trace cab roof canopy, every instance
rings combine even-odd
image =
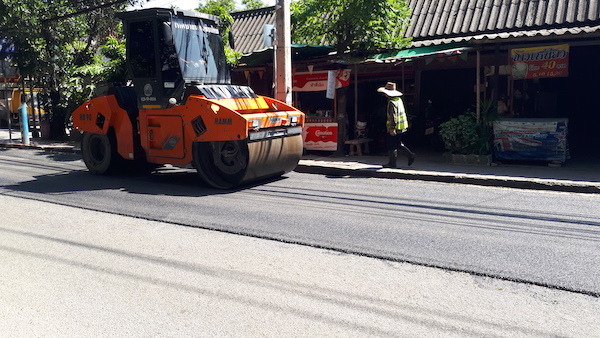
[[[199,12],[179,9],[177,8],[173,9],[161,8],[149,8],[147,9],[142,9],[118,13],[116,15],[119,19],[124,20],[133,20],[153,18],[161,17],[164,18],[170,18],[174,16],[178,17],[197,18],[205,20],[209,20],[219,24],[221,19],[217,16]]]

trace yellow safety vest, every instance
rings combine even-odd
[[[389,99],[387,110],[387,121],[386,125],[388,133],[392,130],[403,130],[408,129],[409,124],[407,118],[405,108],[402,99],[399,97],[395,97]]]

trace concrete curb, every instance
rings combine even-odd
[[[385,169],[375,165],[356,168],[346,167],[341,166],[331,163],[326,165],[302,160],[294,171],[302,173],[306,173],[321,174],[333,176],[342,176],[365,177],[394,179],[415,180],[446,183],[455,183],[475,185],[524,189],[556,191],[564,192],[587,193],[600,193],[600,183],[580,181],[516,177],[508,176],[501,176],[485,174],[461,174],[445,172],[411,170],[403,169]]]
[[[75,153],[79,153],[82,151],[77,147],[66,145],[41,145],[34,142],[28,145],[20,143],[9,143],[3,142],[5,143],[0,143],[0,148],[23,149],[28,149],[50,151],[56,152]]]

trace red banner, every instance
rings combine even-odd
[[[295,73],[293,76],[293,91],[323,91],[327,89],[328,71],[320,71],[311,73],[307,72]],[[335,88],[339,88],[348,86],[350,82],[350,69],[337,70]]]
[[[569,44],[539,47],[511,49],[511,59],[512,77],[516,80],[522,79],[545,78],[568,77],[569,49]]]

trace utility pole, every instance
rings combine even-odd
[[[292,104],[292,78],[291,55],[291,43],[290,4],[291,0],[277,0],[276,11],[276,32],[275,57],[275,98],[288,104]]]
[[[8,125],[9,137],[9,141],[12,142],[12,130],[11,121],[12,117],[11,108],[11,102],[12,94],[10,98],[8,93],[13,94],[8,90],[7,78],[10,72],[10,69],[6,60],[2,60],[2,71],[4,83],[4,89],[3,87],[4,95],[6,101],[7,121]]]

